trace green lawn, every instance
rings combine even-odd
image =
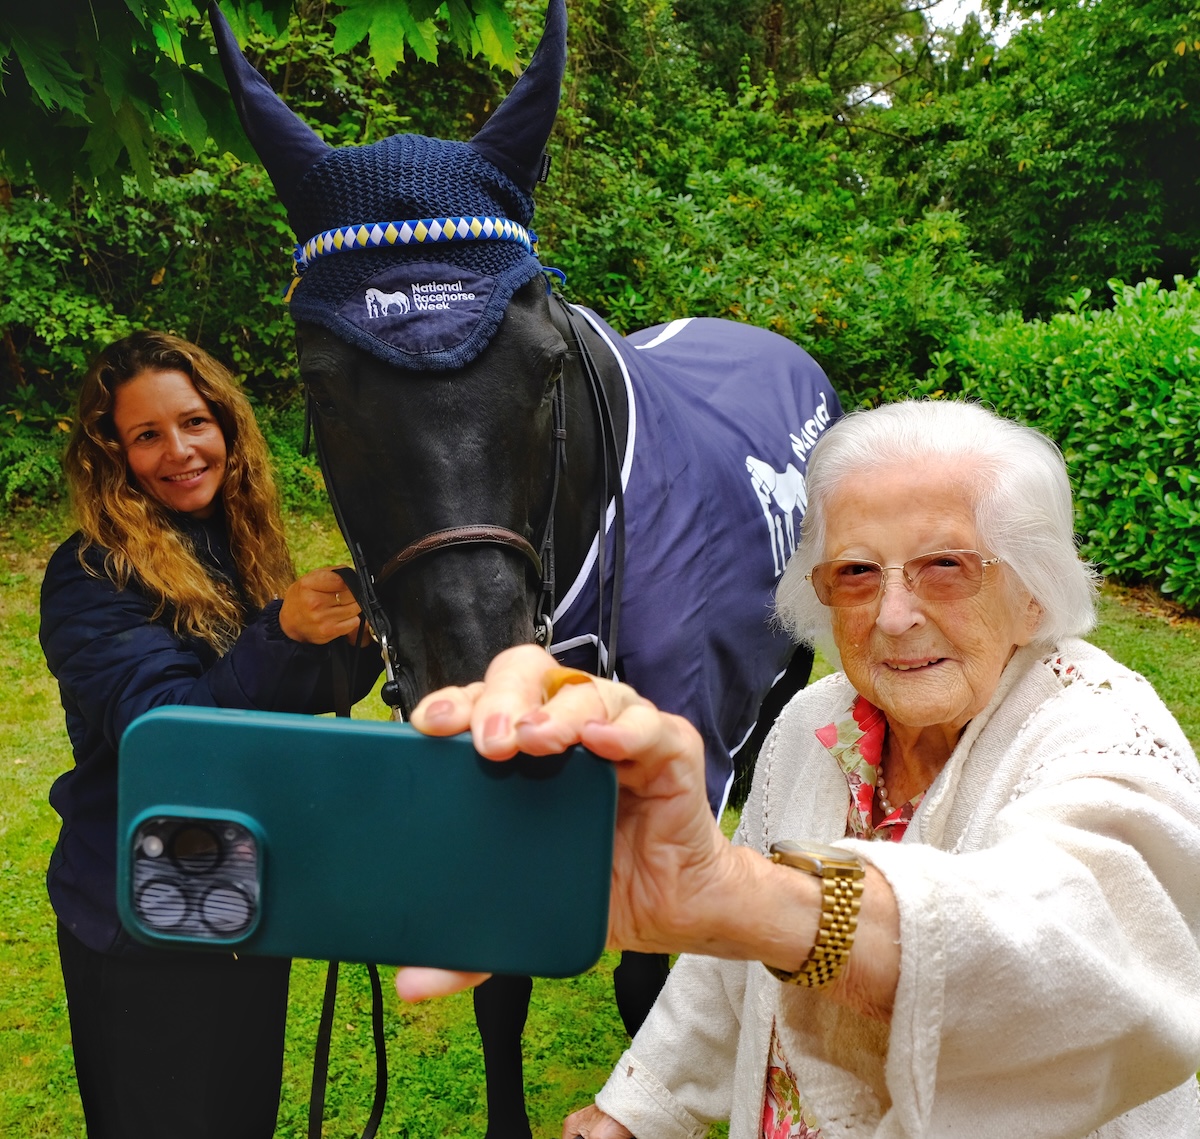
[[[56,690],[46,671],[37,641],[37,592],[46,558],[68,529],[63,515],[25,513],[0,521],[0,605],[3,682],[8,706],[0,744],[0,983],[0,1135],[60,1139],[84,1134],[74,1083],[66,1015],[43,876],[57,830],[57,818],[45,800],[52,780],[71,763]],[[482,1066],[469,994],[407,1009],[385,992],[391,1083],[382,1136],[482,1135],[485,1125]],[[589,1100],[627,1043],[611,998],[611,954],[593,972],[575,979],[536,983],[525,1040],[528,1097],[536,1136],[558,1136],[562,1115]],[[1200,738],[1200,625],[1141,612],[1113,591],[1105,593],[1096,643],[1150,677],[1195,744]],[[325,1135],[335,1139],[359,1134],[369,1111],[373,1082],[368,986],[364,969],[344,968],[332,1051]],[[312,1047],[319,1013],[324,968],[311,961],[294,967],[280,1139],[300,1139],[305,1134]],[[292,519],[290,536],[301,569],[344,558],[336,532],[327,520]],[[371,698],[355,714],[383,717],[383,706]]]

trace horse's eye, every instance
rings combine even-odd
[[[312,405],[323,415],[332,415],[336,413],[336,405],[326,389],[318,383],[307,381],[306,385]]]

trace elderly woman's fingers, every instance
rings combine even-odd
[[[567,1116],[563,1124],[562,1139],[633,1139],[631,1132],[621,1124],[594,1105],[590,1105]]]
[[[409,721],[419,730],[432,735],[448,735],[472,729],[476,750],[492,759],[508,759],[519,750],[513,737],[512,724],[524,714],[540,707],[542,702],[542,676],[551,668],[557,667],[552,657],[542,649],[530,644],[501,652],[490,665],[485,680],[461,687],[449,687],[437,690],[424,697],[413,710]],[[485,737],[495,745],[486,748],[482,745]]]
[[[409,722],[420,731],[428,735],[443,736],[458,734],[468,729],[472,710],[475,702],[484,687],[482,682],[475,682],[466,686],[441,688],[427,695],[413,708]]]
[[[656,716],[657,710],[628,686],[597,678],[588,678],[588,683],[560,687],[550,699],[540,706],[530,710],[513,722],[512,727],[516,746],[526,753],[540,755],[558,753],[573,744],[581,742],[589,725],[616,722],[629,708],[640,707]]]
[[[426,734],[447,735],[470,729],[476,749],[487,758],[508,759],[520,751],[536,755],[555,754],[580,741],[585,724],[616,721],[630,707],[654,708],[629,686],[607,681],[558,665],[546,651],[530,644],[506,650],[493,659],[483,682],[459,688],[444,688],[427,695],[412,712],[411,723]]]
[[[396,973],[395,986],[399,997],[408,1003],[453,994],[479,985],[492,974],[459,972],[423,967],[404,967]]]
[[[704,800],[703,742],[694,727],[683,718],[661,711],[647,701],[639,699],[626,704],[609,720],[593,719],[582,726],[579,741],[596,755],[615,761],[620,784],[638,794],[687,794]],[[655,786],[665,777],[668,781],[666,786]]]
[[[524,748],[517,738],[517,723],[528,723],[533,719],[544,723],[553,717],[545,707],[545,678],[547,673],[560,667],[549,653],[533,645],[523,645],[501,652],[490,664],[485,675],[484,688],[472,710],[470,727],[476,749],[485,757],[505,760]],[[559,748],[540,749],[534,754],[559,749],[574,741],[567,732]],[[571,685],[564,692],[578,691],[591,685]],[[523,742],[537,738],[535,733]]]
[[[436,690],[418,703],[411,716],[412,725],[427,734],[449,735],[470,729],[476,749],[490,759],[507,759],[519,752],[535,755],[557,754],[580,741],[603,757],[619,761],[618,774],[623,784],[633,787],[643,786],[662,763],[681,759],[695,767],[702,779],[702,745],[695,730],[682,719],[661,712],[627,685],[605,680],[559,666],[549,654],[536,646],[524,645],[500,653],[490,665],[484,682]]]

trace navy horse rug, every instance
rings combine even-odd
[[[590,310],[576,307],[606,343],[622,373],[629,401],[628,439],[621,474],[625,495],[626,539],[618,675],[659,706],[689,719],[705,740],[707,792],[715,814],[724,806],[733,776],[732,756],[754,727],[764,692],[780,674],[793,649],[788,638],[771,619],[775,585],[796,544],[806,502],[804,474],[811,447],[842,410],[823,369],[805,351],[784,338],[754,327],[717,319],[682,319],[622,338]],[[594,669],[597,646],[597,544],[555,610],[553,654],[565,664]]]

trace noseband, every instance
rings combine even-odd
[[[489,524],[467,524],[436,530],[414,540],[386,560],[376,573],[371,573],[360,544],[352,537],[340,504],[318,424],[311,412],[311,396],[306,389],[305,453],[310,435],[314,439],[331,506],[354,563],[354,575],[343,573],[380,645],[387,677],[380,697],[392,708],[393,719],[401,719],[400,669],[389,619],[376,590],[420,558],[451,548],[484,544],[513,549],[526,559],[541,582],[534,622],[534,640],[548,649],[552,641],[555,604],[554,521],[559,487],[566,460],[565,376],[560,378],[553,395],[552,476],[548,513],[538,550],[522,535],[506,527]],[[591,394],[601,437],[602,469],[597,566],[600,602],[597,632],[598,647],[597,674],[611,675],[615,664],[624,555],[624,517],[620,451],[611,410],[596,365],[581,333],[579,319],[569,305],[555,295],[568,322]],[[615,482],[611,495],[615,505],[613,594],[609,612],[606,666],[600,662],[606,570],[606,521],[610,492],[610,473],[615,470]]]
[[[453,546],[483,543],[509,546],[524,555],[531,563],[535,573],[540,579],[543,575],[543,565],[542,560],[531,544],[516,532],[503,527],[487,525],[453,527],[433,532],[413,542],[385,562],[376,578],[376,585],[381,585],[398,571],[425,555]]]

